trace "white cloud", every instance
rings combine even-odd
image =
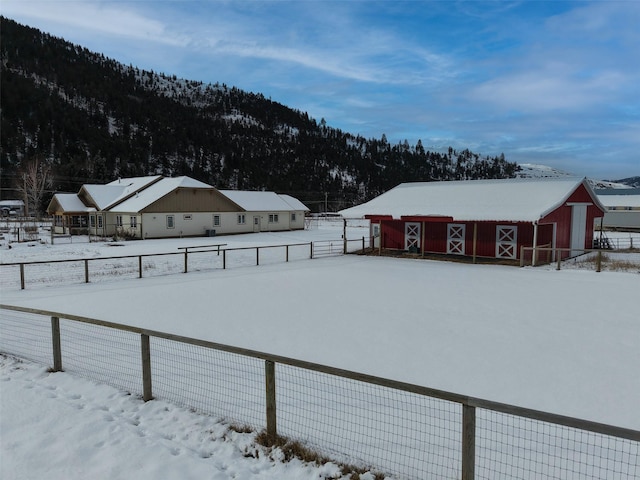
[[[3,0],[2,9],[3,14],[18,21],[33,20],[47,24],[56,24],[121,38],[125,38],[149,41],[162,44],[183,46],[187,44],[187,38],[170,34],[163,23],[136,12],[128,4],[95,2],[91,1],[74,1],[68,0],[59,2],[36,0]]]

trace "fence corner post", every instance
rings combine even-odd
[[[52,335],[53,364],[53,371],[58,372],[62,371],[62,355],[61,351],[60,328],[59,317],[51,317]]]
[[[152,390],[151,365],[150,344],[149,336],[145,334],[141,334],[141,344],[142,366],[143,392],[143,399],[145,402],[153,399]]]
[[[89,283],[89,272],[88,263],[88,259],[86,259],[85,258],[84,263],[85,282],[85,283]]]
[[[476,411],[475,407],[469,405],[463,404],[462,437],[462,461],[461,480],[474,480],[475,474],[475,447],[476,425]]]
[[[266,430],[268,438],[273,442],[277,437],[277,427],[276,404],[276,393],[275,370],[275,363],[269,360],[265,360],[265,375],[266,397]]]

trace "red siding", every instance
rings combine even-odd
[[[516,257],[520,257],[521,246],[532,247],[534,238],[534,225],[530,222],[497,222],[493,221],[471,222],[460,222],[450,219],[434,218],[430,221],[423,217],[408,217],[401,220],[393,220],[388,217],[376,217],[375,223],[382,219],[382,247],[392,249],[405,249],[405,222],[409,220],[421,223],[423,229],[422,238],[425,243],[421,246],[425,252],[438,253],[447,253],[447,241],[448,225],[452,223],[465,224],[465,255],[473,256],[474,223],[477,227],[476,256],[494,258],[496,254],[496,226],[517,226],[517,248]],[[594,199],[582,184],[572,193],[565,203],[551,212],[539,221],[537,236],[537,246],[553,246],[554,224],[556,232],[556,239],[555,246],[559,248],[569,248],[571,239],[572,203],[590,203],[587,209],[585,240],[584,248],[590,248],[593,240],[593,227],[595,219],[603,215],[603,211],[596,205]]]

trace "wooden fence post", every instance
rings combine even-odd
[[[24,290],[25,288],[25,281],[24,264],[22,263],[21,262],[19,266],[20,268],[20,277],[21,289]]]
[[[259,247],[256,247],[256,266],[259,266]]]
[[[313,242],[310,242],[310,259],[313,259],[314,252],[313,249]]]
[[[184,261],[184,273],[188,273],[188,249],[185,248]]]
[[[275,371],[275,364],[273,361],[265,360],[265,375],[266,397],[266,427],[267,435],[270,441],[274,441],[277,437],[277,427],[276,404],[276,394]]]
[[[602,258],[602,254],[601,250],[599,250],[597,251],[596,268],[596,272],[601,272]]]
[[[223,250],[223,269],[226,269],[226,250]]]
[[[151,365],[150,344],[149,336],[145,334],[141,334],[141,345],[142,367],[143,389],[143,399],[145,402],[153,399],[152,390]]]
[[[143,274],[143,270],[142,255],[139,256],[139,262],[138,260],[139,266],[139,278],[142,278]]]
[[[289,262],[289,245],[286,245],[286,262]]]
[[[463,416],[462,425],[463,429],[462,434],[462,471],[461,480],[474,480],[475,474],[475,457],[476,413],[475,407],[463,404]]]
[[[59,317],[51,317],[52,335],[53,362],[53,371],[58,372],[62,371],[62,356],[61,351],[60,330]]]
[[[85,258],[84,263],[85,282],[85,283],[89,283],[89,272],[88,263],[88,259],[86,259]]]

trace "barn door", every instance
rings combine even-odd
[[[496,226],[496,252],[495,254],[496,258],[516,259],[517,249],[517,226]]]
[[[412,247],[416,249],[420,249],[421,233],[421,224],[412,222],[405,222],[405,250],[411,249]]]
[[[574,204],[572,207],[571,236],[571,256],[573,257],[584,253],[586,233],[587,204]]]
[[[465,235],[466,229],[464,224],[447,224],[447,254],[454,254],[465,255]]]

